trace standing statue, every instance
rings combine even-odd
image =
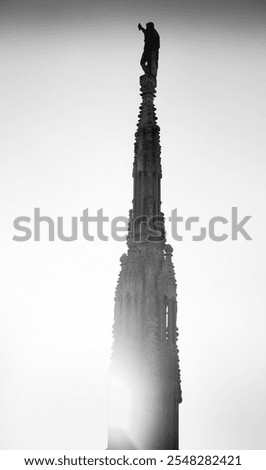
[[[160,43],[160,38],[158,32],[156,31],[152,22],[146,23],[146,29],[142,27],[142,26],[139,22],[138,27],[144,34],[144,50],[141,59],[140,64],[145,74],[156,78],[157,74],[158,66],[158,62]]]

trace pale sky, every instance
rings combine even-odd
[[[101,1],[21,1],[0,2],[1,100],[1,198],[2,202],[0,328],[0,449],[105,449],[107,434],[107,374],[112,340],[113,298],[119,271],[119,258],[126,249],[125,242],[84,241],[81,232],[77,242],[48,242],[45,230],[41,241],[14,242],[13,219],[22,215],[32,217],[34,208],[40,206],[41,214],[53,217],[63,216],[70,228],[70,216],[80,216],[86,207],[93,216],[100,207],[108,217],[127,216],[132,200],[132,171],[134,138],[140,101],[138,80],[141,73],[139,62],[143,46],[143,35],[137,29],[137,24],[153,21],[161,37],[161,44],[156,105],[161,134],[163,176],[162,187],[163,211],[167,217],[175,207],[183,217],[198,216],[204,224],[213,216],[231,217],[231,206],[239,207],[239,217],[253,216],[246,227],[253,239],[193,242],[188,232],[182,242],[173,241],[169,232],[167,241],[173,245],[179,304],[178,323],[183,402],[180,407],[180,448],[185,449],[264,449],[266,440],[266,381],[265,220],[265,131],[266,109],[265,25],[266,11],[263,2],[255,1]]]

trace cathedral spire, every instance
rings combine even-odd
[[[139,24],[145,35],[145,45],[141,63],[145,73],[140,78],[140,92],[142,99],[135,138],[133,173],[133,206],[130,212],[129,232],[127,242],[128,250],[121,258],[121,269],[115,295],[115,311],[113,333],[113,346],[111,372],[110,414],[108,440],[108,449],[179,449],[178,410],[181,396],[179,362],[177,344],[177,300],[175,275],[172,259],[173,248],[165,243],[164,220],[161,210],[161,164],[160,129],[157,123],[156,110],[154,104],[158,63],[158,34],[152,26],[145,30]]]
[[[161,212],[161,178],[162,176],[160,152],[161,154],[160,137],[160,129],[157,123],[156,110],[154,104],[154,100],[156,93],[156,79],[148,75],[144,75],[140,77],[140,88],[142,100],[138,117],[137,130],[135,134],[134,162],[133,167],[133,209],[131,213],[131,218],[134,222],[135,235],[137,240],[146,239],[148,235],[152,235],[161,226],[161,242],[164,238],[163,215]]]

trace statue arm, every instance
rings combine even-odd
[[[144,34],[146,30],[145,31],[145,27],[144,29],[140,23],[138,25],[138,29],[142,31]]]

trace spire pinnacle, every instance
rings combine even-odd
[[[121,269],[115,295],[115,315],[113,331],[114,339],[111,370],[114,375],[118,375],[122,388],[116,392],[116,401],[121,404],[125,397],[125,390],[129,390],[131,400],[128,411],[128,422],[123,429],[119,423],[109,425],[109,449],[178,449],[178,407],[181,400],[179,361],[177,345],[177,300],[175,274],[172,259],[173,248],[165,242],[164,219],[161,209],[161,161],[160,130],[157,121],[154,99],[156,95],[156,78],[158,63],[158,41],[157,50],[149,49],[149,56],[146,48],[146,44],[155,44],[153,40],[149,43],[148,26],[145,31],[145,46],[141,62],[145,75],[140,76],[140,88],[141,102],[135,137],[133,173],[133,206],[130,212],[127,243],[128,251],[121,258]],[[151,237],[160,228],[160,237],[154,241]]]

